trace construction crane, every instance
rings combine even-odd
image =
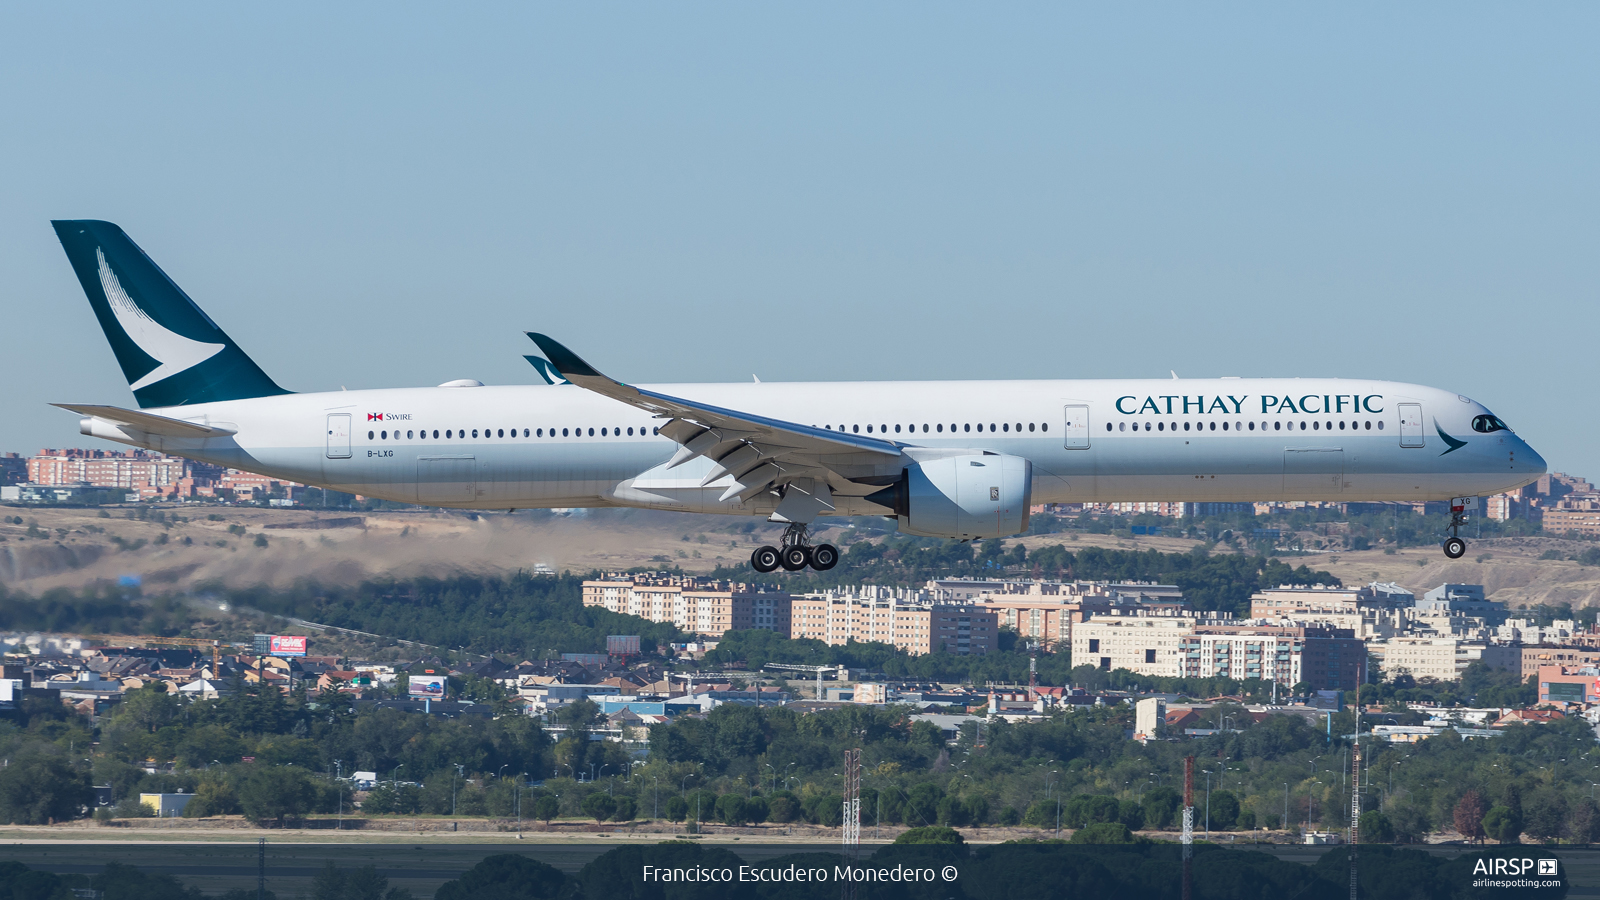
[[[197,639],[155,636],[105,635],[83,635],[86,639],[120,643],[122,642],[184,647],[200,649],[210,648],[213,661],[212,678],[220,678],[220,649],[222,642],[218,640]]]
[[[824,673],[834,673],[835,680],[844,680],[848,672],[847,668],[843,666],[812,666],[769,663],[762,666],[762,670],[793,671],[816,675],[816,700],[824,700],[824,693],[822,683]]]

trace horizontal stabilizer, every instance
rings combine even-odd
[[[175,437],[198,438],[224,437],[237,433],[233,428],[214,427],[139,411],[129,410],[112,406],[55,403],[51,405],[91,417],[126,426],[151,434]]]

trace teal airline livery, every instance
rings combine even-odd
[[[681,384],[630,385],[608,377],[546,334],[528,334],[541,354],[529,357],[545,384],[490,387],[468,378],[437,386],[295,394],[278,385],[114,223],[71,219],[52,223],[134,395],[138,409],[75,403],[56,404],[78,414],[87,435],[283,479],[394,501],[467,509],[631,507],[759,517],[788,525],[781,547],[761,547],[751,557],[756,570],[832,568],[838,549],[809,540],[808,527],[822,517],[891,516],[904,533],[966,540],[1007,536],[1025,531],[1034,504],[1123,501],[1452,501],[1454,523],[1442,549],[1454,559],[1466,552],[1457,530],[1477,498],[1526,485],[1547,471],[1544,459],[1483,405],[1453,392],[1404,383],[1328,378]]]

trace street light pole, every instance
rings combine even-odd
[[[1212,773],[1208,770],[1206,773],[1207,779],[1205,815],[1205,834],[1209,839],[1209,797],[1211,789],[1211,777]]]

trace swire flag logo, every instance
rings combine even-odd
[[[383,421],[384,417],[382,413],[368,413],[368,421]]]

